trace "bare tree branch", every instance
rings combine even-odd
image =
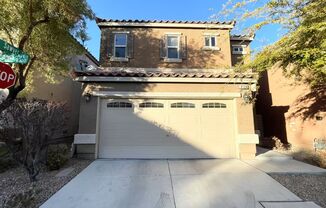
[[[23,75],[26,80],[26,76],[27,77],[30,70],[33,64],[36,59],[36,56],[33,56],[26,67],[25,66],[25,71],[24,75]]]
[[[27,41],[35,28],[36,27],[41,24],[46,23],[50,21],[50,19],[48,15],[45,15],[44,18],[37,21],[31,23],[27,30],[25,34],[20,41],[18,45],[18,48],[22,50],[23,50]]]

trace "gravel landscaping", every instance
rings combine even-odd
[[[43,203],[74,177],[90,164],[93,160],[71,159],[67,163],[64,167],[59,170],[55,171],[46,171],[45,169],[38,175],[38,180],[35,184],[38,192],[34,201],[32,207],[39,207]],[[25,171],[22,167],[18,167],[9,170],[0,174],[0,207],[2,202],[10,197],[14,194],[21,192],[27,191],[31,184],[29,180],[28,176]],[[67,174],[63,174],[56,176],[60,171],[67,169],[74,169],[72,171],[68,171]]]
[[[321,206],[322,207],[326,208],[326,175],[317,175],[299,174],[301,175],[293,174],[270,174],[271,178],[272,177],[288,189],[304,200],[308,201],[312,201]]]

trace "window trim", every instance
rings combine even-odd
[[[230,46],[232,47],[232,54],[238,54],[242,55],[247,54],[246,50],[245,50],[247,46],[245,45],[234,45]],[[242,51],[234,51],[235,48],[242,48]]]
[[[222,50],[217,46],[218,44],[217,45],[218,36],[220,35],[216,34],[210,34],[204,33],[204,37],[203,42],[204,40],[204,45],[203,49],[206,50]],[[215,39],[215,46],[212,46],[212,37],[216,38]],[[206,38],[209,37],[209,46],[206,46]]]
[[[121,31],[122,32],[118,31],[120,32],[116,31],[118,32],[113,32],[114,36],[114,44],[113,55],[111,59],[111,61],[127,61],[130,60],[126,57],[128,57],[127,53],[128,55],[128,36],[129,32],[125,32]],[[125,45],[116,45],[116,41],[117,35],[125,35],[126,39],[126,41]],[[116,48],[118,47],[122,48],[123,46],[125,49],[125,56],[123,57],[116,57]]]
[[[166,37],[166,59],[165,57],[164,62],[182,62],[182,59],[180,57],[180,41],[181,33],[165,33]],[[177,50],[177,58],[169,58],[169,48],[176,48]],[[177,37],[177,46],[169,46],[168,43],[168,38],[170,37]]]

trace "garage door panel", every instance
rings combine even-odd
[[[99,140],[99,157],[102,158],[229,158],[235,156],[235,145],[233,127],[234,122],[233,117],[232,101],[227,100],[221,101],[213,101],[197,100],[135,100],[125,100],[132,104],[132,108],[108,108],[107,102],[116,102],[113,100],[102,100],[101,105]],[[125,102],[121,98],[118,102]],[[126,103],[121,106],[126,107]]]
[[[130,146],[120,146],[108,147],[106,150],[108,151],[103,151],[99,153],[99,158],[112,158],[113,155],[115,159],[116,158],[133,159],[137,158],[150,159],[173,158],[185,159],[196,158],[211,158],[211,155],[207,155],[207,154],[201,151],[190,146],[186,146],[133,146],[131,149]]]

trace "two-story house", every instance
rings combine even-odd
[[[101,31],[100,67],[93,71],[77,72],[76,81],[83,82],[83,97],[80,104],[79,134],[74,136],[78,154],[93,154],[97,158],[243,158],[251,158],[255,156],[258,137],[255,133],[251,94],[255,89],[256,79],[253,73],[237,73],[231,67],[241,61],[249,61],[248,57],[250,53],[249,44],[253,37],[241,36],[231,36],[230,32],[236,22],[167,21],[121,20],[107,20],[97,18],[97,23]]]

